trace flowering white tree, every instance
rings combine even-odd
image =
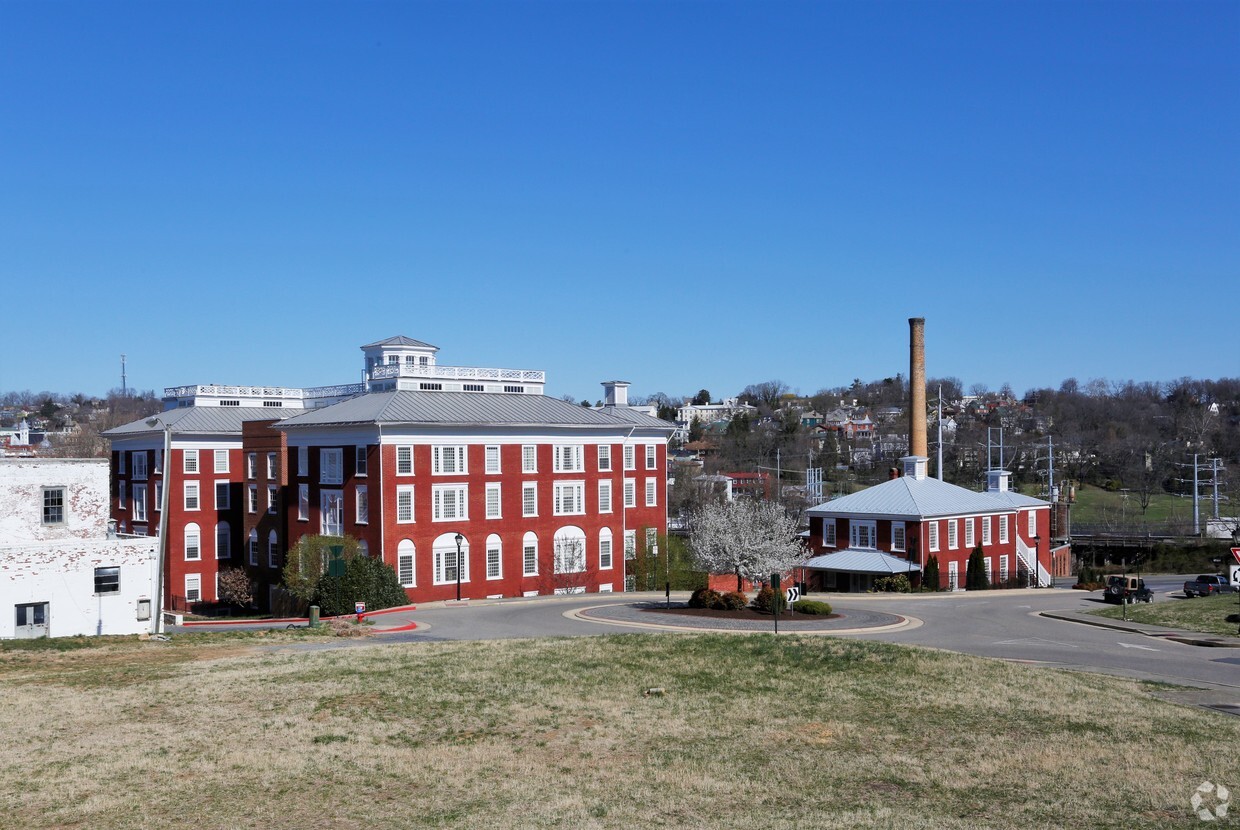
[[[759,581],[776,572],[786,572],[804,559],[805,552],[797,533],[797,524],[777,504],[748,499],[740,499],[730,502],[706,504],[693,514],[690,535],[690,545],[698,565],[710,573],[735,573],[740,591],[742,579]]]

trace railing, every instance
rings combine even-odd
[[[545,372],[540,370],[532,370],[497,368],[410,365],[401,363],[376,366],[370,372],[372,380],[406,377],[457,380],[487,380],[508,382],[545,383]]]
[[[343,397],[348,397],[364,393],[366,388],[364,384],[359,383],[355,384],[348,384],[309,388],[302,390],[306,398]]]
[[[163,397],[183,397],[197,395],[216,395],[224,397],[254,397],[295,399],[300,400],[303,396],[304,390],[295,388],[260,386],[246,386],[212,385],[191,385],[165,388]]]

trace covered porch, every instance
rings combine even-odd
[[[809,591],[840,592],[863,592],[872,590],[876,578],[905,574],[912,581],[921,571],[920,566],[910,560],[899,558],[877,550],[846,549],[840,551],[813,557],[802,565],[807,575],[806,580]]]

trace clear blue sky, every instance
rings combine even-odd
[[[5,291],[0,388],[99,393],[120,385],[120,353],[127,353],[130,384],[143,389],[203,382],[314,385],[357,380],[362,344],[399,333],[437,344],[443,363],[547,369],[550,394],[599,397],[601,379],[630,379],[635,394],[730,393],[775,377],[804,392],[907,372],[907,317],[927,317],[928,374],[1023,391],[1071,377],[1151,380],[1240,374],[1240,2],[1014,2],[824,3],[4,2],[0,3],[0,273]]]

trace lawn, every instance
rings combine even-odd
[[[1139,493],[1131,492],[1126,494],[1093,486],[1079,486],[1076,491],[1076,499],[1072,507],[1073,522],[1081,524],[1116,524],[1120,525],[1139,524],[1164,525],[1171,523],[1192,523],[1192,500],[1163,493],[1153,493],[1147,512],[1142,513]],[[1202,503],[1202,516],[1207,512],[1206,503]]]
[[[1162,602],[1130,604],[1127,610],[1127,620],[1136,622],[1183,629],[1236,638],[1240,624],[1236,620],[1236,615],[1240,613],[1240,602],[1235,594],[1188,599],[1181,597]],[[1123,619],[1123,607],[1116,606],[1092,612],[1098,615],[1115,619]]]
[[[522,641],[373,645],[324,651],[294,639],[202,638],[186,645],[116,641],[91,649],[0,652],[0,790],[5,826],[106,828],[586,828],[1135,828],[1198,827],[1188,800],[1204,779],[1240,789],[1240,719],[1160,701],[1151,686],[1116,678],[1056,671],[941,652],[830,638],[661,634]]]

